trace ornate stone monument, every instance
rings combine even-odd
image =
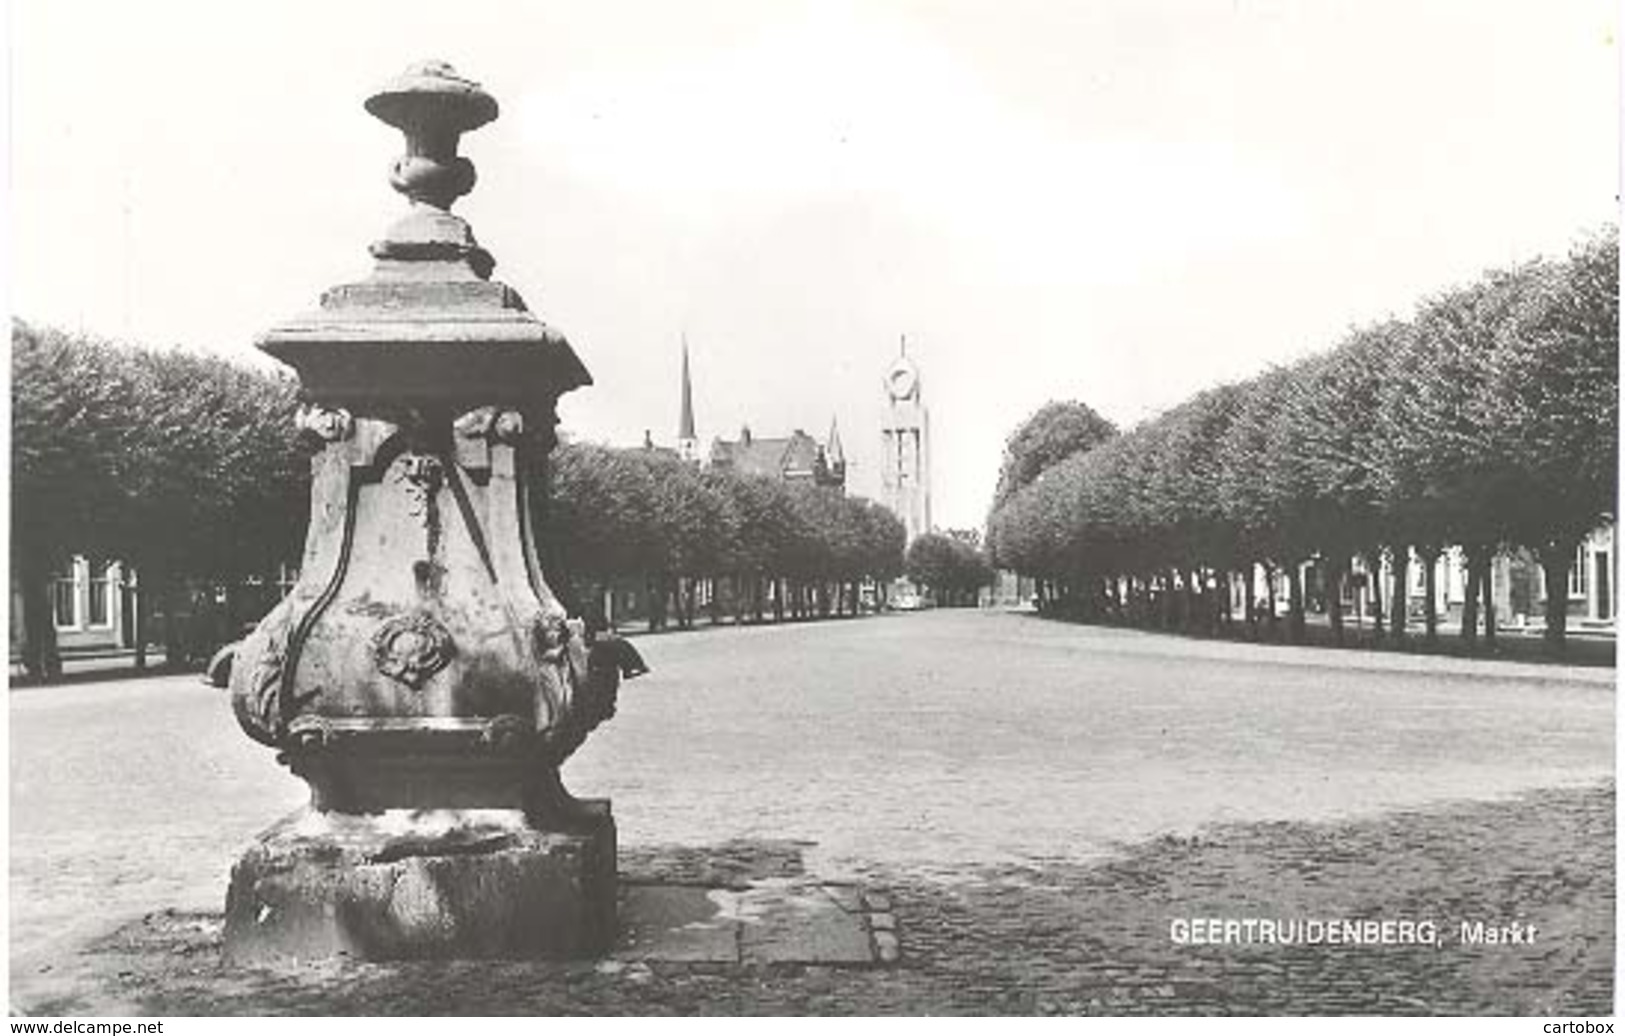
[[[625,648],[567,618],[540,565],[530,483],[554,442],[556,400],[591,378],[563,337],[529,313],[516,291],[489,279],[494,263],[450,205],[475,184],[473,165],[457,153],[459,137],[497,117],[496,100],[441,62],[413,66],[366,102],[367,111],[405,134],[407,151],[391,168],[390,183],[410,200],[410,208],[370,250],[377,263],[370,278],[326,291],[318,311],[270,329],[258,347],[296,369],[308,404],[299,421],[315,446],[310,524],[300,580],[290,594],[241,645],[231,672],[231,700],[242,728],[311,786],[311,805],[267,830],[234,867],[227,903],[225,950],[232,959],[571,956],[604,950],[614,937],[616,889],[615,829],[606,801],[578,801],[563,790],[557,768],[612,713]]]

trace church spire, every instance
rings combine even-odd
[[[678,448],[680,457],[685,460],[692,460],[696,457],[697,445],[693,407],[688,343],[685,332],[682,337],[682,364],[680,410],[678,437]]]
[[[832,416],[831,426],[826,444],[826,455],[831,468],[845,465],[844,453],[839,434],[836,419]]]

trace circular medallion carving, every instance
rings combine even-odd
[[[438,622],[423,612],[392,617],[384,622],[373,635],[372,641],[375,663],[380,672],[416,690],[447,665],[456,651],[448,631]]]
[[[523,416],[517,411],[507,410],[496,414],[492,422],[491,433],[493,439],[499,442],[508,443],[516,443],[522,438],[524,431],[524,423]]]
[[[295,417],[296,428],[301,432],[311,435],[324,442],[338,442],[349,438],[354,428],[354,420],[350,412],[342,408],[330,408],[311,404],[301,406]]]

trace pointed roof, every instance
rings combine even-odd
[[[690,372],[689,352],[685,334],[682,340],[682,367],[680,413],[678,436],[679,441],[696,439]]]
[[[838,431],[836,419],[833,415],[826,445],[826,456],[831,466],[844,464],[844,453]]]
[[[819,451],[815,439],[798,429],[788,437],[767,438],[750,435],[748,429],[744,429],[738,441],[715,439],[711,448],[711,464],[716,467],[730,468],[745,474],[791,479],[814,477]]]

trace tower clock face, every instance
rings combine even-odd
[[[889,372],[886,379],[889,394],[894,399],[902,399],[911,395],[917,383],[917,375],[910,366],[898,365]]]

